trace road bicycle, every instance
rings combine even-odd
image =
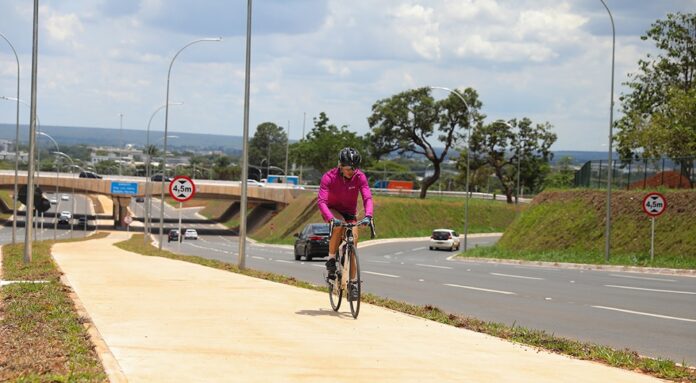
[[[361,282],[359,260],[354,240],[353,232],[352,228],[361,225],[360,223],[351,223],[341,222],[340,226],[344,228],[340,247],[336,259],[336,279],[326,278],[331,306],[334,311],[338,311],[341,305],[342,299],[345,292],[350,305],[352,317],[357,318],[359,313],[361,297]],[[374,223],[372,219],[369,224],[371,232],[371,238],[376,238]],[[334,224],[330,223],[329,233],[333,233]],[[353,274],[351,268],[354,263],[355,269]],[[351,274],[355,275],[351,278]]]

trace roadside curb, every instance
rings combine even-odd
[[[447,257],[447,261],[473,262],[492,263],[518,265],[529,265],[567,269],[594,270],[600,271],[623,272],[629,272],[651,274],[668,275],[696,277],[696,269],[679,269],[663,268],[645,267],[631,266],[609,265],[584,264],[555,262],[533,261],[505,259],[483,258],[461,257],[457,254]]]

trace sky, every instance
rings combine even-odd
[[[350,0],[258,0],[253,3],[250,117],[250,137],[260,123],[269,121],[288,128],[290,140],[297,140],[312,128],[312,120],[324,111],[332,123],[363,135],[370,130],[367,120],[373,103],[409,89],[432,86],[463,89],[470,86],[478,92],[488,121],[527,117],[536,123],[550,122],[558,138],[552,150],[606,150],[608,141],[612,38],[610,18],[600,0]],[[242,0],[42,0],[39,11],[37,113],[43,125],[121,128],[145,130],[154,111],[166,101],[167,74],[171,63],[170,102],[182,102],[169,108],[168,131],[243,136],[243,120],[247,2]],[[696,0],[606,0],[616,26],[615,108],[630,73],[636,73],[638,60],[655,51],[653,43],[639,39],[654,21],[674,12],[695,12]],[[0,32],[14,45],[20,60],[20,99],[30,101],[33,1],[0,0]],[[17,62],[9,46],[0,38],[0,96],[16,97]],[[15,104],[0,99],[0,123],[15,123]],[[222,37],[222,42],[200,42],[184,49],[171,64],[175,54],[189,42],[206,37]],[[152,131],[164,131],[164,109],[152,119]],[[29,108],[21,107],[20,123],[29,121]],[[433,90],[434,98],[447,97],[446,91]]]

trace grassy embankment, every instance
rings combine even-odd
[[[452,228],[461,231],[463,227],[465,201],[461,198],[429,199],[424,200],[413,198],[378,195],[374,197],[375,213],[375,221],[379,238],[418,237],[429,236],[434,228]],[[323,221],[316,206],[316,193],[307,193],[302,195],[293,203],[279,211],[266,223],[252,232],[251,237],[262,242],[282,244],[290,244],[294,242],[293,234],[302,230],[306,224]],[[471,199],[469,203],[469,233],[502,232],[515,219],[516,207],[499,201]],[[200,213],[207,218],[215,220],[232,204],[229,200],[212,200],[198,199],[185,202],[184,207],[203,207]],[[227,227],[237,227],[239,223],[238,214],[223,222]],[[360,199],[358,216],[362,217],[362,204]],[[248,213],[253,213],[251,208]]]
[[[0,209],[0,222],[8,221],[12,215],[13,201],[12,192],[8,190],[0,190],[0,198],[4,204],[7,209]],[[18,201],[18,208],[20,203]]]
[[[51,246],[58,242],[50,241],[33,242],[33,261],[27,265],[23,263],[23,244],[2,246],[2,276],[3,280],[24,281],[46,281],[41,283],[16,283],[5,286],[0,290],[0,381],[23,382],[104,382],[108,380],[84,326],[86,319],[79,316],[69,295],[70,289],[60,282],[60,273],[50,255]],[[57,241],[60,242],[78,241],[84,239]],[[107,235],[103,233],[89,239]]]
[[[636,371],[677,382],[696,382],[696,371],[676,365],[673,361],[661,359],[653,359],[639,356],[636,352],[628,350],[618,350],[605,346],[580,342],[560,337],[541,331],[506,325],[499,323],[482,321],[474,318],[448,313],[430,305],[420,306],[380,297],[370,294],[364,294],[361,301],[449,325],[492,335],[497,337],[585,360],[589,360],[632,371]],[[281,275],[249,269],[240,270],[234,265],[196,256],[178,255],[143,243],[142,234],[135,234],[129,240],[115,244],[121,249],[149,256],[158,256],[183,261],[263,279],[318,291],[326,292],[326,288]]]
[[[668,201],[668,207],[665,213],[656,219],[655,232],[655,259],[650,261],[650,220],[642,209],[642,201],[647,191],[615,191],[612,197],[612,225],[611,240],[612,250],[609,262],[605,262],[604,249],[605,214],[606,195],[605,191],[577,190],[545,192],[536,197],[529,207],[507,229],[496,247],[475,249],[467,253],[467,257],[482,257],[539,261],[660,267],[696,269],[696,191],[662,191]]]

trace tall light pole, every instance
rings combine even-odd
[[[31,110],[31,104],[18,98],[2,96],[0,96],[0,99],[21,103]],[[15,183],[17,183],[17,175],[19,152],[18,145],[18,141],[17,139],[16,151],[15,172]],[[26,220],[26,215],[30,214],[30,209],[27,208],[25,218],[25,225],[35,224],[34,223],[32,218],[32,223],[27,223],[30,222]],[[36,117],[36,128],[40,129],[41,124],[38,115]],[[40,169],[40,161],[37,161],[39,165],[36,167],[38,175]],[[14,215],[16,216],[16,204],[15,206]],[[14,221],[13,226],[16,224],[16,217]],[[35,128],[34,133],[34,137],[37,130]],[[36,237],[36,232],[33,233],[34,237]],[[39,157],[39,153],[37,150],[37,157]],[[33,211],[31,214],[34,214]],[[33,154],[33,150],[31,153]],[[32,175],[33,178],[33,172]]]
[[[300,140],[304,140],[305,136],[305,130],[306,116],[306,112],[303,112],[303,118],[302,135],[300,139]],[[303,163],[301,159],[300,162],[300,171],[299,182],[301,185],[303,178]]]
[[[159,111],[166,107],[166,104],[163,104],[154,111],[149,119],[146,131],[146,152],[147,157],[145,183],[145,216],[143,217],[144,225],[144,242],[146,244],[150,226],[151,203],[150,186],[150,177],[151,155],[149,151],[150,149],[150,127],[153,119]],[[183,105],[183,102],[173,102],[168,105]]]
[[[72,202],[70,225],[70,234],[72,239],[73,237],[73,226],[75,211],[75,204],[74,200],[75,196],[74,189],[74,181],[73,183],[71,197]],[[71,166],[70,168],[71,174],[73,173],[73,169],[76,165],[74,163],[73,159],[68,155],[62,152],[57,151],[52,154],[58,155],[64,158],[66,158],[71,162]]]
[[[614,78],[615,56],[615,27],[613,17],[605,1],[606,0],[600,0],[604,6],[609,15],[612,27],[612,53],[611,76],[610,110],[609,132],[608,141],[608,167],[607,190],[606,215],[605,240],[605,261],[609,261],[610,254],[611,234],[611,201],[612,179],[612,174],[613,168],[612,164],[613,148],[613,113],[614,101],[613,97],[614,91]]]
[[[29,148],[29,159],[27,179],[27,211],[25,229],[25,242],[23,258],[24,263],[29,263],[32,259],[32,228],[33,218],[30,213],[34,208],[34,179],[33,175],[34,165],[34,147],[36,140],[35,134],[36,128],[36,107],[38,52],[38,21],[39,11],[38,0],[34,0],[33,15],[33,30],[32,55],[31,92]]]
[[[165,118],[164,141],[163,170],[166,169],[167,137],[168,131],[168,120],[169,98],[170,86],[171,70],[175,60],[182,51],[188,47],[196,43],[212,41],[218,42],[222,40],[219,36],[216,38],[208,38],[198,39],[191,42],[182,47],[174,56],[171,61],[168,70],[166,91],[165,110]],[[166,177],[163,175],[161,183],[160,228],[158,248],[162,250],[163,232],[163,223],[164,215],[163,217],[164,205],[164,190]]]
[[[19,154],[19,122],[20,76],[20,65],[18,56],[14,47],[4,34],[0,33],[0,36],[8,43],[14,54],[17,66],[17,79],[16,102],[16,127],[15,150],[15,163],[14,184],[13,207],[12,239],[12,244],[16,244],[16,232],[17,212],[18,190],[18,176]]]
[[[247,198],[248,162],[248,148],[249,126],[250,73],[251,59],[251,35],[252,13],[252,0],[247,0],[247,19],[246,42],[245,75],[244,109],[243,126],[243,141],[242,164],[241,189],[240,214],[239,242],[238,269],[245,269],[246,244]]]
[[[290,126],[290,122],[288,119],[287,132],[286,148],[285,165],[284,172],[286,177],[285,182],[287,183],[288,166],[289,152],[289,146]]]
[[[123,128],[123,113],[119,113],[120,120],[119,141],[119,176],[122,176],[122,167],[123,155],[122,151],[123,147],[123,136],[122,132]]]
[[[466,176],[466,182],[465,191],[466,195],[465,204],[465,212],[464,235],[464,251],[466,251],[468,246],[468,215],[470,194],[469,193],[470,165],[470,151],[471,123],[470,116],[471,118],[471,109],[470,107],[462,95],[458,92],[454,90],[448,88],[442,87],[435,87],[431,86],[430,89],[438,89],[447,91],[455,95],[463,102],[467,109],[467,120],[469,123],[467,127],[467,154],[466,167],[467,171]]]
[[[51,136],[44,132],[38,130],[37,134],[49,138],[56,147],[56,152],[60,152],[59,145]],[[57,238],[57,228],[58,208],[58,201],[56,204],[56,209],[54,215],[54,240],[58,239]],[[55,196],[57,202],[58,200],[58,184],[59,168],[56,162],[56,181]]]

